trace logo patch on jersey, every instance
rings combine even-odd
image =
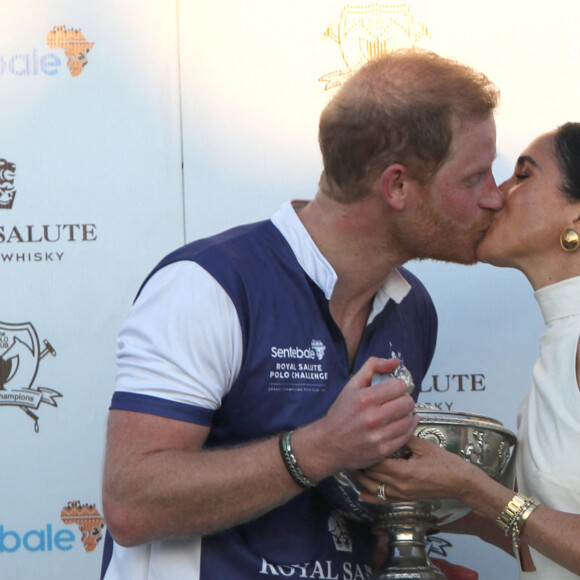
[[[326,347],[322,341],[317,339],[312,339],[309,346],[272,346],[270,351],[271,361],[269,372],[268,390],[272,392],[289,391],[312,392],[318,392],[326,390],[328,378],[328,372],[323,362]]]
[[[352,552],[353,548],[352,541],[345,522],[343,516],[335,512],[328,518],[328,530],[332,536],[337,551],[348,552]]]

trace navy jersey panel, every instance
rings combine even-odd
[[[377,540],[367,527],[332,512],[314,491],[306,491],[282,508],[252,522],[202,539],[201,562],[201,579],[213,579],[217,578],[258,579],[266,576],[304,578],[364,578],[369,575]]]
[[[353,367],[349,366],[347,347],[341,332],[331,317],[328,302],[322,290],[303,270],[289,245],[270,220],[233,229],[208,239],[189,244],[166,257],[154,271],[176,261],[189,260],[196,262],[211,274],[229,295],[235,306],[241,324],[244,350],[240,373],[213,419],[207,447],[237,444],[267,436],[314,421],[326,413],[351,375],[371,356],[385,357],[399,356],[412,374],[417,386],[421,384],[434,352],[437,328],[437,318],[431,299],[422,284],[408,271],[399,269],[413,287],[398,306],[392,301],[365,329]],[[268,575],[298,577],[306,565],[313,576],[323,578],[321,566],[340,576],[356,578],[356,570],[368,570],[375,539],[368,529],[341,517],[314,491],[305,491],[290,502],[247,524],[202,539],[201,580],[220,578],[258,579]]]
[[[255,224],[242,226],[211,238],[191,243],[166,257],[154,271],[168,264],[181,260],[193,260],[205,269],[222,285],[233,301],[241,323],[244,349],[243,363],[239,376],[214,417],[209,444],[230,444],[260,437],[315,420],[325,413],[349,378],[370,356],[389,357],[393,355],[401,356],[417,385],[421,384],[434,352],[437,329],[437,317],[428,293],[416,277],[401,267],[400,271],[413,287],[400,305],[390,303],[365,330],[353,368],[349,368],[346,342],[330,314],[327,300],[322,291],[301,268],[287,242],[270,220]]]

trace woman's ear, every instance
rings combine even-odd
[[[385,169],[381,176],[381,189],[383,198],[391,208],[397,211],[401,211],[405,208],[410,190],[412,180],[406,167],[401,164],[395,163]]]

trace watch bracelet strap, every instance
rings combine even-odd
[[[497,525],[503,530],[506,536],[510,534],[512,526],[513,526],[520,511],[523,511],[526,501],[528,498],[522,494],[516,493],[508,503],[499,515],[496,520]]]
[[[539,501],[533,498],[517,493],[508,503],[496,520],[499,527],[503,529],[506,536],[511,535],[513,551],[521,570],[520,549],[520,535],[527,520],[536,507],[541,505]]]

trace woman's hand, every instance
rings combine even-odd
[[[372,503],[380,503],[384,501],[377,497],[380,485],[384,484],[383,490],[388,502],[414,500],[424,498],[456,498],[461,500],[468,492],[472,491],[474,478],[485,476],[484,472],[459,456],[443,449],[426,440],[413,436],[406,444],[412,455],[407,459],[387,458],[365,470],[356,474],[356,479],[368,490],[361,494],[360,499]]]

